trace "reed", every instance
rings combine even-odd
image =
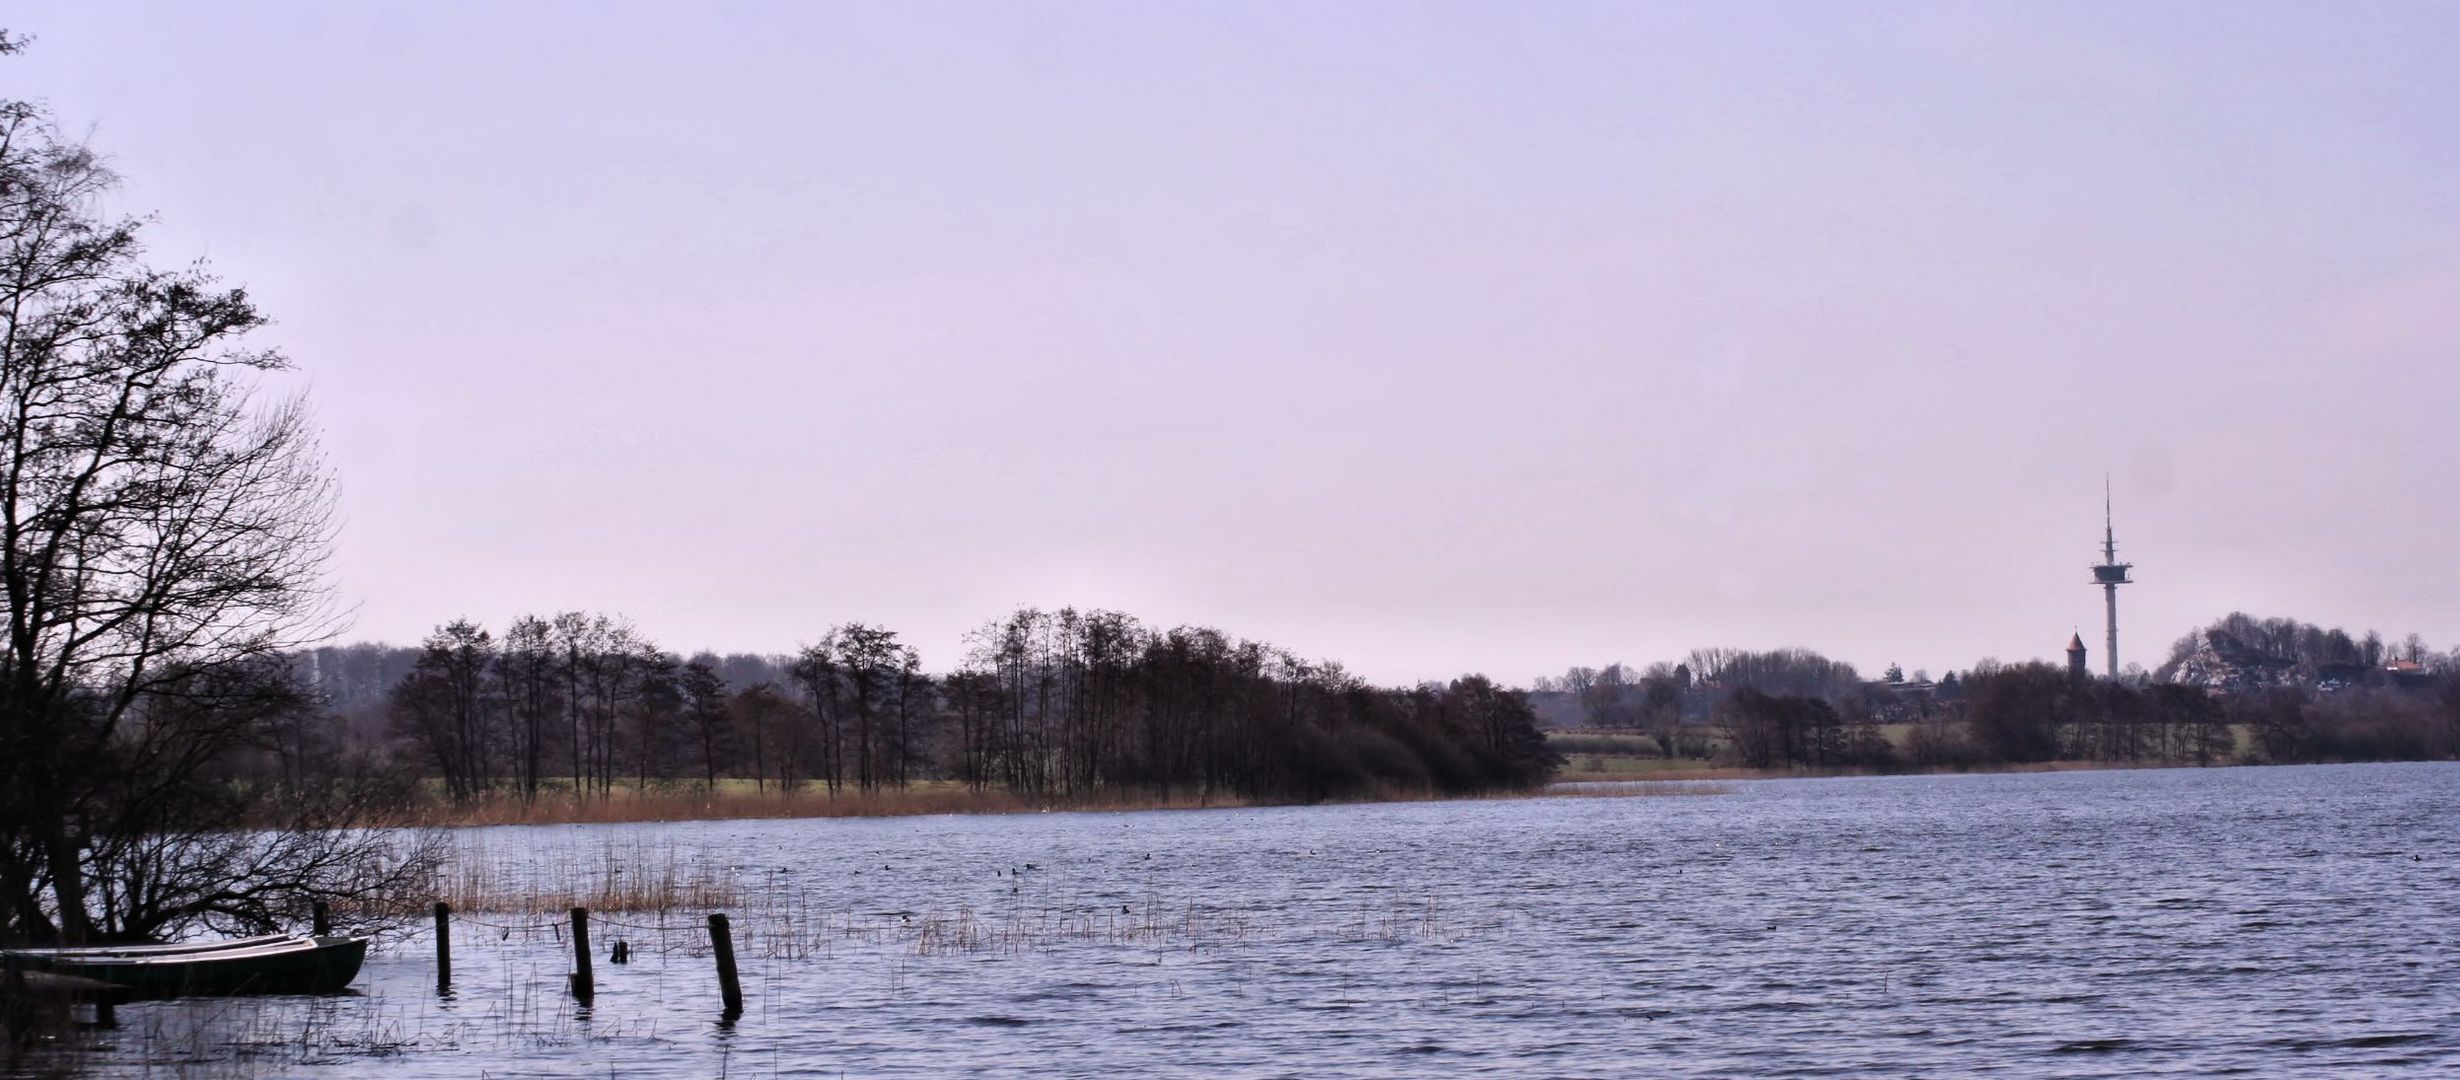
[[[858,818],[958,814],[1008,814],[1052,811],[1171,810],[1249,806],[1249,802],[1232,794],[1111,790],[1065,796],[1025,796],[1002,790],[975,790],[959,785],[934,785],[901,790],[827,792],[819,789],[752,791],[723,786],[711,791],[695,787],[620,789],[606,795],[547,794],[527,801],[512,793],[495,793],[461,804],[438,803],[422,810],[418,823],[433,827],[582,824],[614,824],[780,818]]]
[[[621,844],[610,842],[594,853],[556,853],[543,866],[530,851],[502,857],[483,847],[466,847],[449,862],[437,881],[436,896],[457,911],[536,916],[557,916],[576,906],[611,913],[721,912],[743,906],[746,895],[735,872],[705,851],[688,857],[671,845]]]
[[[1304,933],[1295,926],[1269,922],[1251,913],[1196,902],[1172,903],[1150,894],[1137,904],[1061,899],[1014,904],[998,911],[961,904],[945,911],[862,914],[851,910],[812,911],[808,907],[738,920],[739,937],[750,954],[772,962],[800,962],[833,958],[840,947],[855,947],[870,953],[900,952],[922,957],[970,954],[1027,954],[1072,947],[1129,947],[1146,949],[1199,951]],[[1362,907],[1349,922],[1322,929],[1334,939],[1394,941],[1451,932],[1436,917],[1431,899],[1423,903],[1396,902],[1384,907]]]
[[[1538,798],[1636,798],[1732,795],[1738,789],[1731,783],[1718,782],[1708,777],[1635,780],[1627,776],[1584,778],[1575,776],[1559,781],[1556,786],[1517,797]]]
[[[463,981],[479,1008],[439,1009],[423,991],[406,995],[380,985],[366,996],[301,1003],[267,999],[200,1000],[135,1011],[136,1024],[111,1036],[117,1060],[143,1062],[147,1075],[253,1078],[343,1062],[373,1069],[382,1059],[429,1061],[502,1047],[518,1058],[542,1047],[613,1047],[660,1037],[660,1024],[718,1009],[702,973],[711,955],[705,913],[720,909],[732,916],[735,946],[760,1009],[787,984],[865,972],[901,994],[930,958],[1026,958],[1049,952],[1107,949],[1201,954],[1249,945],[1311,940],[1366,944],[1449,943],[1509,929],[1513,916],[1495,915],[1459,925],[1435,897],[1369,899],[1309,918],[1170,897],[1149,888],[1139,895],[1030,884],[1009,900],[920,911],[863,910],[787,884],[741,887],[737,870],[670,842],[607,842],[593,849],[544,856],[473,833],[459,848],[445,884],[459,920],[505,930],[456,937],[456,954],[480,974]],[[590,906],[596,924],[643,956],[629,986],[635,1004],[615,1009],[577,1009],[561,989],[570,944],[558,933],[565,907]],[[648,956],[690,960],[690,975],[668,976]]]
[[[1791,774],[1785,770],[1761,770],[1688,758],[1668,758],[1651,755],[1623,754],[1588,751],[1573,754],[1555,777],[1557,783],[1570,782],[1664,780],[1731,780],[1767,778]]]
[[[1582,731],[1557,731],[1546,734],[1546,744],[1549,749],[1561,754],[1599,754],[1659,757],[1656,741],[1646,735]]]
[[[1229,793],[1112,789],[1064,795],[1033,796],[935,781],[904,790],[827,792],[813,787],[794,791],[752,790],[739,782],[725,782],[712,791],[696,787],[618,787],[612,794],[578,796],[554,791],[526,801],[513,792],[493,793],[461,804],[437,803],[422,808],[415,821],[422,827],[464,827],[658,823],[684,821],[801,818],[870,818],[932,815],[1225,809],[1286,804],[1255,800]],[[1326,804],[1439,801],[1541,797],[1564,794],[1558,789],[1499,790],[1462,795],[1417,788],[1391,788],[1325,800]],[[1625,772],[1566,772],[1560,781],[1742,779],[1765,774],[1742,769],[1696,769],[1635,775]],[[1723,791],[1672,787],[1626,791],[1631,795],[1719,794]]]

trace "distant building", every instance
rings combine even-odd
[[[2425,666],[2413,660],[2399,659],[2386,664],[2383,670],[2393,686],[2403,688],[2420,688],[2430,685],[2434,680],[2433,673]]]
[[[1884,680],[1866,681],[1862,684],[1866,690],[1876,695],[1884,695],[1909,700],[1926,700],[1935,696],[1938,684],[1929,680],[1910,679],[1894,682]]]
[[[2087,649],[2080,637],[2080,632],[2071,633],[2071,640],[2066,649],[2069,674],[2072,682],[2080,685],[2089,679],[2087,656]]]

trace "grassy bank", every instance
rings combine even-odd
[[[1608,759],[1599,767],[1567,768],[1556,776],[1556,783],[1641,782],[1682,783],[1866,776],[1896,776],[2104,771],[2196,767],[2190,763],[2154,762],[2061,761],[1903,767],[1880,769],[1851,767],[1817,768],[1805,766],[1759,769],[1692,760],[1652,758]],[[2214,766],[2238,765],[2238,761],[2215,761]]]
[[[1684,728],[1676,743],[1684,752],[1668,758],[1654,739],[1634,732],[1611,730],[1554,730],[1547,733],[1548,745],[1565,761],[1555,779],[1559,783],[1638,781],[1720,781],[1842,776],[2060,772],[2179,767],[2192,767],[2193,762],[2153,760],[2140,761],[2060,760],[2026,763],[1971,761],[1924,766],[1906,764],[1888,768],[1791,766],[1760,769],[1737,765],[1728,740],[1713,730],[1695,726]],[[2210,765],[2248,764],[2256,758],[2256,734],[2245,725],[2230,725],[2231,747]],[[1879,732],[1893,747],[1907,746],[1914,730],[1911,724],[1882,725]]]

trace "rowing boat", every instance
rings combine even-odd
[[[34,954],[57,958],[101,958],[167,956],[256,948],[279,943],[297,940],[296,935],[270,934],[261,936],[206,942],[188,942],[164,944],[132,944],[7,950],[10,954],[22,956]]]
[[[100,980],[128,987],[135,996],[153,998],[204,995],[326,993],[344,989],[360,971],[369,939],[361,937],[295,937],[275,936],[193,945],[10,950],[6,957],[30,970]]]

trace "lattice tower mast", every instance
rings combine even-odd
[[[2108,478],[2105,476],[2105,533],[2103,562],[2092,568],[2095,580],[2105,591],[2107,633],[2105,659],[2108,677],[2114,681],[2119,676],[2118,642],[2118,623],[2116,599],[2117,586],[2132,582],[2129,573],[2133,564],[2117,562]]]

